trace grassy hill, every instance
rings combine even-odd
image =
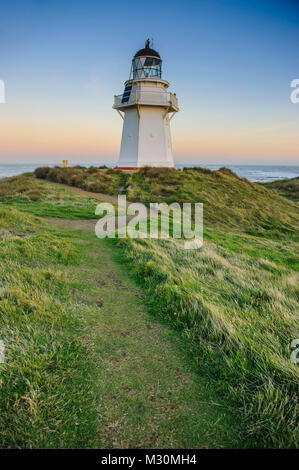
[[[240,178],[230,170],[225,168],[216,171],[200,168],[193,168],[182,171],[165,168],[144,168],[137,172],[128,173],[109,169],[87,168],[80,167],[70,168],[40,168],[35,171],[35,177],[82,188],[87,191],[117,195],[126,193],[129,200],[147,203],[152,202],[204,202],[205,218],[205,225],[267,236],[271,233],[272,237],[295,232],[296,219],[298,214],[296,206],[282,198],[275,192],[259,185]]]
[[[294,178],[286,179],[271,182],[269,183],[262,183],[264,187],[275,190],[281,195],[287,198],[296,202],[299,202],[299,177]]]
[[[44,181],[35,179],[29,174],[23,175],[0,179],[0,202],[5,205],[26,212],[39,216],[72,219],[83,219],[94,218],[95,205],[100,202],[92,197],[83,198],[62,187],[58,188]]]
[[[169,321],[189,340],[191,354],[198,362],[199,371],[211,379],[211,386],[235,404],[247,421],[244,432],[250,439],[253,435],[259,446],[298,446],[298,423],[296,417],[296,391],[299,381],[298,366],[290,362],[290,342],[299,336],[298,309],[298,233],[299,209],[296,204],[282,197],[273,191],[239,178],[226,169],[215,172],[201,169],[193,169],[182,172],[145,169],[130,176],[129,199],[167,201],[193,201],[204,203],[204,245],[202,249],[191,252],[184,250],[180,241],[128,240],[120,242],[125,248],[125,259],[131,264],[134,275],[148,292],[149,305],[155,314]]]
[[[95,443],[94,435],[97,428],[97,419],[94,410],[94,397],[97,392],[96,385],[93,381],[92,353],[86,347],[83,334],[86,324],[81,320],[92,312],[92,306],[78,300],[78,296],[74,294],[77,285],[75,273],[84,260],[82,247],[79,241],[59,234],[47,223],[30,215],[0,204],[0,231],[1,235],[0,248],[0,338],[5,342],[6,354],[6,362],[0,365],[0,448],[68,447],[93,447]],[[81,274],[81,287],[85,284]]]
[[[39,218],[0,203],[0,340],[5,342],[5,362],[0,364],[0,448],[207,448],[244,446],[240,432],[241,423],[236,420],[237,413],[229,403],[222,402],[197,373],[185,351],[184,344],[172,328],[155,321],[145,308],[142,292],[128,276],[127,266],[121,267],[116,258],[115,247],[89,233],[71,229],[75,220],[65,220],[66,227],[57,227]],[[38,200],[27,204],[38,206]]]
[[[203,202],[204,208],[205,226],[240,231],[261,236],[281,236],[290,233],[295,235],[298,211],[292,203],[286,203],[285,199],[259,185],[240,178],[232,172],[225,168],[215,171],[200,168],[188,169],[182,171],[163,169],[144,168],[140,171],[131,175],[128,181],[128,199],[133,200],[140,200],[144,202],[156,201],[175,202]]]
[[[182,336],[191,363],[195,363],[198,374],[205,379],[211,390],[237,410],[243,429],[242,438],[250,445],[257,447],[298,447],[298,424],[296,416],[297,390],[299,378],[298,367],[290,362],[291,341],[299,336],[298,313],[298,228],[299,212],[298,205],[266,187],[239,178],[228,169],[213,171],[202,169],[187,169],[183,171],[168,169],[145,168],[135,173],[125,173],[104,169],[56,169],[36,170],[36,176],[51,181],[61,182],[96,192],[111,194],[126,193],[129,200],[148,202],[204,202],[204,246],[201,250],[184,251],[181,241],[173,240],[126,239],[113,242],[119,247],[122,260],[146,293],[147,308],[158,318],[169,325]],[[48,195],[32,201],[25,193],[26,203],[20,204],[19,179],[0,181],[0,192],[4,204],[34,213],[38,210],[40,215],[49,215],[48,209],[41,204],[44,197],[57,202],[57,195],[49,182],[27,177],[33,185],[41,184]],[[81,197],[82,216],[86,208],[86,198]],[[13,183],[16,187],[8,194],[6,189]],[[68,213],[73,214],[70,206]]]

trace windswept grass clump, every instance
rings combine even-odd
[[[263,186],[270,189],[275,190],[281,195],[287,198],[296,202],[299,202],[299,177],[294,178],[279,180],[267,183],[262,183]]]
[[[57,166],[53,168],[40,167],[35,170],[34,174],[36,178],[45,179],[52,182],[61,183],[80,188],[87,191],[99,193],[109,194],[113,195],[118,193],[119,188],[123,186],[126,180],[126,174],[119,170],[113,170],[105,167],[97,168],[92,166],[88,168],[78,166],[74,167],[62,168]]]
[[[297,393],[299,382],[298,366],[290,363],[291,341],[298,336],[298,275],[291,269],[259,256],[258,245],[255,257],[235,251],[232,247],[220,247],[214,242],[206,242],[201,250],[191,252],[184,250],[181,242],[173,240],[168,241],[140,240],[134,239],[119,242],[124,249],[125,260],[130,263],[133,274],[146,290],[149,305],[153,313],[180,330],[188,343],[193,359],[197,362],[199,374],[205,374],[212,388],[239,410],[240,419],[244,419],[243,438],[256,447],[298,447]],[[248,243],[257,244],[253,237],[243,239],[244,246]]]
[[[204,203],[205,225],[211,227],[245,232],[249,234],[274,238],[295,233],[294,225],[298,219],[298,209],[294,203],[287,201],[273,191],[269,190],[258,184],[252,183],[237,176],[227,169],[223,168],[217,171],[213,171],[201,168],[189,168],[182,171],[165,168],[161,169],[151,168],[145,168],[130,175],[127,182],[128,187],[127,198],[133,201],[140,201],[145,203],[154,202],[178,203],[191,202],[199,202]]]

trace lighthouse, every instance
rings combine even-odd
[[[120,152],[117,168],[124,169],[137,169],[145,166],[160,167],[174,167],[170,128],[170,121],[179,109],[176,94],[168,92],[169,82],[162,79],[162,60],[158,52],[152,49],[148,38],[144,48],[138,51],[133,58],[129,79],[125,83],[123,94],[114,97],[114,107],[123,119],[123,127]]]

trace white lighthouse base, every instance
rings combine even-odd
[[[165,113],[165,108],[156,106],[139,106],[139,116],[137,107],[132,107],[125,110],[120,154],[118,163],[118,167],[123,168],[140,168],[145,166],[160,167],[174,167],[172,152],[169,119],[168,114]]]

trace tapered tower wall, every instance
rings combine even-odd
[[[165,109],[157,107],[149,107],[145,106],[140,108],[139,134],[138,157],[138,166],[143,166],[147,165],[152,166],[173,166],[169,120],[167,114],[165,117]]]
[[[139,128],[139,121],[137,109],[133,107],[126,110],[124,119],[122,135],[121,143],[121,147],[118,165],[119,166],[137,167],[138,157]]]

